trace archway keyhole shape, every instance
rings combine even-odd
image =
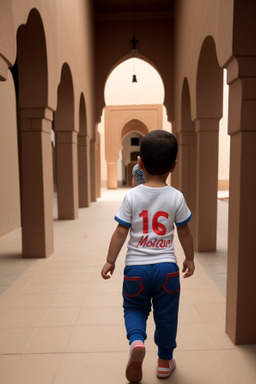
[[[47,105],[48,91],[47,59],[46,50],[46,43],[43,23],[40,15],[36,9],[33,9],[30,13],[26,24],[19,27],[17,35],[17,53],[19,89],[19,103],[20,107],[42,107]]]
[[[142,139],[144,135],[148,134],[148,129],[145,124],[140,121],[136,119],[133,119],[125,124],[121,132],[122,146],[122,150],[120,154],[119,163],[119,171],[118,177],[119,181],[122,180],[122,183],[127,186],[131,186],[132,174],[132,167],[136,164],[137,160],[137,156],[139,155],[140,145]]]
[[[79,197],[79,207],[88,207],[90,204],[90,138],[87,132],[87,121],[85,100],[83,92],[80,97],[79,110],[79,122],[78,145],[78,175]]]
[[[223,96],[223,71],[218,62],[216,50],[215,43],[212,37],[208,36],[204,41],[201,49],[197,72],[197,118],[222,118]]]
[[[138,114],[137,112],[138,108],[148,114],[149,108],[159,110],[161,107],[161,120],[157,111],[156,113],[158,117],[153,129],[164,129],[171,132],[171,125],[168,121],[165,107],[163,105],[165,95],[164,86],[161,76],[154,67],[144,60],[137,58],[130,58],[117,65],[109,75],[107,79],[104,92],[105,102],[107,108],[112,108],[112,106],[116,106],[120,108],[119,116],[123,112],[121,107],[125,105],[126,110],[125,114],[127,115],[127,107],[132,106],[130,110],[130,116],[127,116],[128,123],[137,118]],[[99,126],[99,130],[102,134],[101,137],[105,142],[100,146],[106,150],[102,157],[105,161],[101,163],[102,178],[109,181],[110,168],[114,166],[112,162],[117,160],[112,160],[108,159],[106,147],[111,140],[107,135],[108,129],[106,129],[106,109],[104,109],[102,122]],[[118,132],[119,137],[114,139],[121,145],[121,141],[125,135],[130,132],[129,124],[122,128],[119,125]],[[136,132],[140,132],[143,136],[150,130],[152,130],[152,125],[150,129],[147,122],[142,132],[134,130]],[[132,83],[132,77],[134,73],[134,68],[137,79],[136,83]],[[118,159],[118,170],[122,169],[121,158]],[[121,173],[119,172],[118,180],[121,181]],[[116,172],[112,170],[113,175]],[[122,133],[120,138],[121,129]],[[108,185],[112,184],[108,182]]]
[[[77,136],[74,125],[74,98],[73,81],[71,72],[69,66],[65,63],[62,68],[60,83],[58,89],[58,98],[57,109],[55,115],[56,149],[57,186],[58,206],[58,219],[76,219],[78,215],[78,177]]]
[[[106,82],[104,93],[105,103],[107,105],[123,105],[158,104],[163,104],[164,98],[164,87],[162,79],[160,75],[154,67],[145,61],[137,58],[131,58],[124,61],[113,69]],[[132,79],[134,72],[134,70],[137,78],[137,82],[133,84]]]

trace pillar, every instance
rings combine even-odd
[[[21,197],[22,219],[22,241],[23,257],[34,258],[44,258],[50,255],[53,251],[53,183],[52,160],[51,133],[53,113],[49,108],[21,108],[20,113],[21,145]]]
[[[56,157],[57,179],[58,207],[58,219],[76,219],[78,216],[78,165],[77,142],[77,132],[73,131],[56,131]]]
[[[78,169],[79,191],[79,207],[89,207],[91,199],[90,194],[90,139],[88,136],[84,136],[78,135]]]
[[[100,198],[101,196],[101,165],[100,167],[101,161],[101,145],[100,136],[98,132],[97,143],[97,149],[98,147],[97,154],[97,165],[98,163],[97,170],[97,198]]]
[[[228,132],[230,136],[230,182],[228,248],[227,287],[226,322],[226,333],[235,344],[256,343],[256,310],[255,301],[256,285],[255,272],[256,268],[255,247],[255,228],[256,206],[255,202],[256,180],[255,166],[256,162],[256,65],[256,57],[241,57],[237,60],[233,59],[228,68],[229,98],[229,115]]]
[[[107,162],[107,188],[110,189],[117,189],[117,163],[115,162]]]
[[[90,145],[90,161],[91,181],[91,201],[93,202],[97,201],[97,145],[95,141],[91,140]]]
[[[216,251],[217,212],[218,165],[218,139],[219,119],[197,119],[195,122],[195,128],[197,136],[197,145],[196,190],[196,200],[197,214],[195,226],[195,235],[194,242],[196,251]]]
[[[179,132],[179,161],[178,159],[179,166],[178,173],[179,171],[179,188],[182,192],[186,200],[188,206],[192,213],[192,218],[189,224],[192,235],[194,239],[196,236],[196,219],[197,215],[196,204],[196,169],[197,165],[196,146],[196,142],[197,138],[195,132]]]

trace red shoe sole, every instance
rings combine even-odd
[[[143,347],[135,347],[132,351],[131,356],[127,365],[126,372],[126,377],[129,382],[133,384],[135,384],[139,383],[142,379],[142,364],[145,354],[145,348]]]

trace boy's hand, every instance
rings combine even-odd
[[[105,279],[109,279],[113,273],[115,268],[115,264],[107,262],[106,262],[101,272],[101,276]]]
[[[184,273],[183,277],[186,278],[192,276],[194,272],[195,268],[194,261],[191,261],[187,259],[185,259],[183,263],[183,267],[182,272],[184,272]]]

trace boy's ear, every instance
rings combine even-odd
[[[137,164],[139,165],[139,169],[142,170],[143,170],[143,163],[139,155],[137,158]]]
[[[175,162],[170,170],[170,173],[172,173],[175,169],[177,163],[175,160]]]

